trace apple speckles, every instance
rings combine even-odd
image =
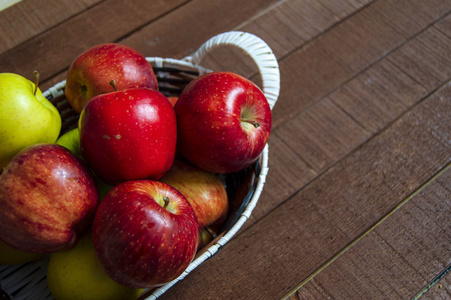
[[[111,138],[109,135],[105,134],[103,136],[104,139],[110,140]]]
[[[116,134],[115,137],[118,141],[119,140],[121,139],[121,135],[120,134]]]

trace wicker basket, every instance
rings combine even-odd
[[[272,51],[264,41],[249,33],[233,31],[220,34],[207,41],[192,55],[180,60],[166,58],[152,57],[146,58],[152,66],[158,79],[160,91],[167,96],[178,96],[185,86],[193,79],[201,75],[212,71],[201,66],[200,62],[212,49],[222,46],[233,46],[242,50],[253,59],[261,75],[262,89],[272,109],[278,98],[280,86],[280,75],[277,61]],[[236,233],[250,216],[259,198],[263,188],[268,170],[268,146],[266,146],[259,160],[252,166],[238,173],[224,175],[222,178],[226,187],[230,203],[230,213],[226,222],[218,235],[210,244],[199,251],[195,258],[183,274],[173,281],[158,288],[146,290],[138,299],[156,299],[198,266],[218,252]],[[43,259],[39,261],[21,265],[7,266],[0,266],[0,280],[2,291],[0,299],[6,299],[10,294],[15,299],[53,299],[46,285],[46,270],[48,259]],[[65,80],[50,88],[44,94],[58,109],[62,117],[62,133],[76,127],[78,122],[78,116],[70,106],[64,96]]]

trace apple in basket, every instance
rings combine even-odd
[[[66,82],[65,94],[68,101],[77,113],[80,113],[86,103],[94,96],[105,93],[114,91],[109,82],[114,78],[118,90],[133,88],[147,88],[158,89],[158,83],[152,68],[143,55],[136,50],[125,45],[114,43],[105,43],[93,47],[78,56],[70,66],[67,73]]]
[[[97,257],[95,252],[91,234],[88,232],[81,237],[76,245],[71,249],[64,251],[59,251],[50,255],[50,257],[47,268],[47,285],[53,297],[57,300],[73,300],[77,299],[88,300],[136,300],[143,290],[139,289],[134,289],[121,285],[109,277]]]
[[[0,176],[0,239],[10,246],[26,252],[50,253],[73,246],[82,232],[89,227],[92,223],[99,200],[97,189],[92,175],[85,164],[64,147],[54,144],[37,144],[28,147],[17,154],[11,161]]]
[[[157,91],[145,88],[139,88],[113,92],[96,96],[86,105],[81,114],[79,122],[80,148],[83,157],[96,174],[108,184],[114,185],[124,181],[147,178],[157,180],[171,167],[175,154],[177,130],[175,113],[173,107],[164,95]]]
[[[190,204],[182,194],[169,185],[158,181],[144,180],[137,180],[122,183],[116,186],[107,194],[98,207],[93,225],[93,241],[98,258],[111,278],[123,285],[134,288],[146,288],[161,285],[171,281],[181,275],[191,262],[195,255],[199,237],[199,226],[194,212]]]
[[[190,164],[176,159],[170,170],[159,180],[170,185],[175,188],[185,196],[190,203],[194,210],[199,223],[200,228],[204,228],[208,226],[213,230],[217,230],[221,224],[225,221],[228,211],[228,199],[226,190],[223,184],[219,178],[213,174],[205,171]]]
[[[9,73],[0,73],[0,170],[6,166],[16,153],[30,145],[38,143],[52,143],[56,141],[61,129],[61,117],[57,109],[45,98],[40,90],[37,86],[39,73],[35,72],[36,79],[35,83],[17,74]]]
[[[261,154],[269,138],[271,129],[272,119],[270,107],[262,91],[251,81],[237,74],[229,72],[214,72],[206,74],[195,79],[184,88],[174,108],[177,116],[178,136],[178,151],[188,160],[195,165],[207,171],[215,173],[228,173],[240,171],[253,164]]]

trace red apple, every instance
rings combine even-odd
[[[228,173],[240,171],[253,164],[259,157],[270,135],[272,120],[270,107],[262,91],[251,81],[237,74],[226,72],[212,72],[199,77],[194,80],[184,89],[174,107],[177,115],[178,137],[178,149],[185,158],[195,165],[207,171],[215,173]]]
[[[29,147],[18,153],[6,167],[0,177],[0,239],[10,246],[23,251],[42,253],[51,253],[63,249],[72,247],[76,242],[80,234],[92,224],[99,197],[93,177],[86,165],[65,148],[55,144],[38,144]]]
[[[159,92],[151,89],[140,88],[120,91],[99,95],[93,98],[85,107],[80,116],[79,127],[81,153],[83,157],[98,176],[111,186],[124,181],[148,178],[153,179],[158,179],[169,169],[173,162],[175,154],[177,130],[175,113],[173,108],[165,96]]]
[[[95,46],[87,50],[76,58],[69,68],[67,74],[65,94],[68,101],[77,113],[80,113],[85,104],[93,97],[97,95],[114,91],[109,84],[110,80],[115,80],[118,90],[122,90],[130,88],[147,88],[158,89],[158,84],[153,69],[142,54],[135,50],[124,45],[113,43],[107,43]]]
[[[176,160],[171,168],[160,180],[170,185],[175,188],[185,196],[193,208],[195,212],[200,228],[210,226],[216,230],[225,221],[228,211],[228,201],[226,189],[220,179],[212,173],[207,172],[188,163]]]
[[[161,285],[178,277],[187,267],[194,257],[198,243],[199,233],[199,227],[192,207],[183,195],[172,187],[162,182],[148,180],[127,181],[113,188],[100,203],[95,218],[93,226],[93,241],[98,258],[111,278],[126,286],[136,288],[146,288]]]

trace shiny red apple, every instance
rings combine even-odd
[[[99,197],[93,177],[86,165],[65,148],[55,144],[38,144],[29,147],[18,153],[6,167],[0,177],[0,239],[10,246],[23,251],[42,253],[50,253],[73,246],[82,232],[91,226],[99,200]]]
[[[194,257],[199,239],[199,226],[194,212],[190,204],[182,194],[172,187],[162,182],[148,180],[127,181],[113,188],[100,203],[95,218],[93,226],[93,241],[98,258],[111,278],[126,286],[136,288],[145,288],[162,285],[178,277],[188,266]]]
[[[67,74],[65,94],[68,101],[77,113],[80,113],[85,104],[92,98],[97,95],[114,91],[109,84],[110,80],[115,80],[118,91],[130,88],[147,88],[158,89],[158,83],[152,68],[143,55],[136,50],[125,45],[114,43],[107,43],[95,46],[89,49],[77,57],[70,66]]]
[[[224,185],[218,177],[211,173],[207,172],[188,163],[182,161],[176,160],[170,170],[159,180],[174,187],[185,196],[190,203],[194,210],[200,227],[203,228],[209,226],[213,229],[217,229],[226,219],[229,207],[227,193]]]
[[[237,74],[229,72],[212,72],[199,77],[194,80],[184,89],[174,107],[177,115],[178,137],[178,151],[188,160],[195,165],[207,171],[215,173],[228,173],[240,171],[253,164],[261,154],[269,138],[271,129],[272,119],[270,107],[262,91],[251,81]]]
[[[85,107],[80,116],[79,124],[80,148],[83,157],[98,176],[111,186],[128,180],[145,179],[159,179],[172,165],[175,154],[177,130],[175,113],[172,106],[165,96],[158,91],[144,88],[119,91],[100,95],[93,98]]]

